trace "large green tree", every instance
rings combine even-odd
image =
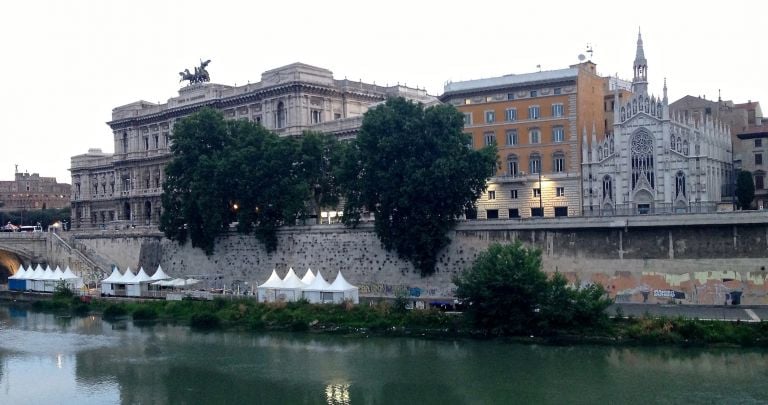
[[[315,132],[305,132],[298,142],[298,163],[299,175],[303,180],[308,188],[310,209],[314,214],[317,223],[321,222],[321,212],[325,209],[337,207],[340,201],[340,187],[336,177],[335,168],[339,166],[342,153],[342,147],[334,135]]]
[[[736,195],[738,205],[740,209],[745,210],[751,209],[753,200],[755,195],[755,188],[752,173],[741,169],[738,173],[735,193]]]
[[[558,331],[600,327],[605,325],[607,317],[605,310],[611,304],[602,286],[595,284],[580,288],[570,287],[562,274],[556,273],[549,277],[541,270],[541,250],[528,248],[517,242],[509,245],[493,244],[478,256],[471,269],[454,278],[457,288],[456,295],[468,304],[466,314],[477,328],[496,335],[540,333],[553,333]]]
[[[496,166],[496,150],[493,146],[477,151],[469,147],[470,139],[463,132],[463,116],[453,106],[441,105],[428,108],[401,98],[394,98],[366,113],[358,136],[347,149],[338,177],[344,185],[346,201],[344,215],[344,223],[356,225],[364,208],[373,211],[375,218],[375,232],[387,249],[393,249],[403,258],[408,260],[424,275],[431,274],[435,269],[437,255],[450,241],[447,235],[467,208],[471,208],[486,186],[486,180],[494,173]]]
[[[293,224],[297,218],[304,216],[310,189],[302,175],[300,144],[295,138],[281,138],[259,125],[240,120],[225,120],[220,112],[210,109],[204,109],[179,121],[174,128],[171,150],[173,158],[167,167],[163,198],[163,211],[160,228],[168,238],[184,243],[189,239],[193,246],[201,248],[208,254],[212,254],[217,236],[235,221],[239,232],[253,234],[271,251],[277,246],[276,230],[283,224]]]

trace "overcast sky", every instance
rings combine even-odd
[[[642,27],[651,91],[660,95],[664,76],[668,82],[670,102],[688,94],[716,99],[720,88],[724,100],[767,102],[768,49],[765,45],[765,21],[768,3],[761,1],[678,2],[630,1],[596,2],[558,1],[375,1],[142,1],[49,1],[27,0],[3,3],[0,15],[0,151],[0,180],[12,179],[16,163],[21,171],[36,172],[69,183],[70,157],[94,147],[113,152],[112,134],[105,122],[111,119],[111,109],[140,99],[160,103],[178,94],[178,71],[198,65],[200,58],[213,60],[208,67],[212,82],[233,85],[259,81],[263,71],[298,61],[330,69],[336,78],[423,87],[436,96],[442,93],[444,82],[528,72],[564,68],[575,62],[591,43],[599,73],[631,79],[638,27]]]

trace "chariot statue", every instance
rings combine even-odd
[[[180,78],[181,76],[180,82],[187,80],[189,81],[189,85],[199,83],[209,82],[210,80],[209,74],[206,68],[211,61],[211,60],[202,61],[201,59],[199,67],[194,67],[194,73],[190,73],[189,69],[179,72]]]

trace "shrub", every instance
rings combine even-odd
[[[206,330],[214,329],[220,327],[220,320],[214,313],[210,312],[203,312],[199,313],[193,314],[190,320],[190,325],[192,328]]]
[[[122,305],[109,304],[103,311],[102,317],[107,320],[112,320],[126,315],[127,313],[126,309]]]
[[[158,314],[156,310],[151,307],[143,306],[138,308],[133,311],[132,317],[134,321],[142,321],[153,320],[157,318]]]

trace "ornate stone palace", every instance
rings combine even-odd
[[[642,38],[638,36],[631,96],[626,100],[620,100],[618,90],[614,93],[613,128],[598,140],[594,128],[589,143],[585,128],[582,138],[582,160],[583,204],[585,215],[709,212],[717,210],[723,194],[731,180],[732,162],[732,147],[729,126],[709,116],[695,117],[669,110],[665,79],[662,98],[648,94],[648,63],[644,54]]]
[[[16,171],[14,181],[0,181],[0,211],[35,210],[43,209],[64,208],[69,206],[70,184],[57,183],[56,177],[42,177],[37,173],[23,173]]]
[[[162,104],[139,101],[112,109],[112,120],[108,122],[114,138],[114,154],[91,148],[86,154],[71,157],[72,190],[72,227],[79,228],[136,225],[158,225],[161,209],[161,197],[165,166],[171,158],[169,147],[175,121],[206,107],[214,108],[222,112],[227,119],[243,119],[258,123],[282,136],[296,136],[307,130],[331,133],[343,139],[353,137],[360,127],[363,115],[368,109],[390,97],[400,96],[426,104],[438,102],[423,90],[399,85],[383,86],[356,81],[334,79],[332,72],[325,69],[298,63],[263,72],[260,82],[239,86],[232,86],[210,83],[205,68],[210,61],[204,61],[192,74],[188,70],[180,73],[182,80],[189,80],[190,84],[179,90],[179,95]]]

